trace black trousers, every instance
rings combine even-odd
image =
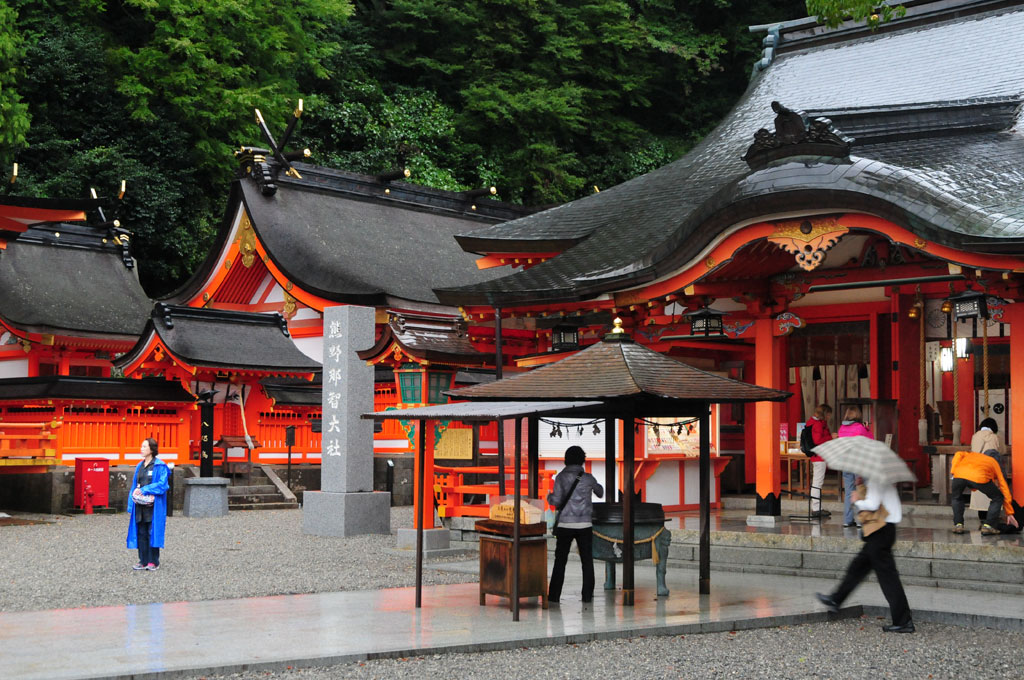
[[[592,527],[580,529],[569,529],[561,527],[556,527],[554,533],[556,540],[555,560],[551,577],[549,584],[548,595],[549,600],[559,601],[563,585],[565,568],[572,542],[576,541],[581,561],[583,581],[582,594],[582,601],[587,602],[592,601],[595,584],[595,579],[592,548],[593,540],[593,532]]]
[[[970,489],[975,489],[985,494],[991,500],[984,522],[994,527],[999,519],[1001,510],[1004,502],[1004,497],[1002,492],[995,482],[991,481],[981,484],[960,478],[954,478],[951,483],[952,501],[954,524],[963,524],[964,520],[965,505],[964,494]]]
[[[137,540],[137,546],[139,558],[139,562],[144,566],[150,564],[159,565],[159,555],[160,549],[155,547],[150,547],[150,536],[151,522],[136,522]]]
[[[840,605],[873,569],[876,574],[879,584],[890,607],[893,625],[903,626],[911,621],[911,612],[894,560],[892,549],[895,542],[896,528],[891,522],[864,539],[862,549],[849,565],[843,580],[832,596]]]

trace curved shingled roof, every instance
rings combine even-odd
[[[497,381],[445,392],[456,399],[478,400],[563,401],[600,400],[642,397],[700,403],[784,401],[792,395],[788,392],[766,388],[718,376],[696,368],[636,343],[625,333],[611,333],[602,340],[560,361]]]
[[[476,252],[536,251],[555,238],[577,243],[563,254],[526,271],[481,284],[437,290],[440,301],[450,304],[487,304],[580,299],[663,276],[695,257],[722,229],[743,220],[798,210],[859,211],[880,215],[936,243],[975,250],[1024,253],[1024,139],[1018,125],[1024,92],[1024,60],[1007,57],[1024,47],[1024,8],[1019,6],[968,16],[938,13],[925,24],[894,25],[880,33],[856,32],[840,41],[803,47],[797,42],[754,80],[746,94],[721,124],[684,158],[648,174],[558,208],[457,236],[463,248]],[[858,138],[849,159],[804,158],[781,160],[753,173],[741,159],[759,127],[771,128],[773,99],[812,115],[828,115],[839,129]]]
[[[144,328],[153,304],[139,284],[135,268],[126,268],[120,246],[101,246],[99,238],[85,232],[86,228],[69,225],[50,225],[45,229],[33,228],[15,242],[9,243],[0,260],[0,317],[11,326],[25,331],[85,337],[110,338],[135,340]]]
[[[183,305],[196,295],[221,257],[240,201],[245,206],[254,229],[273,262],[291,282],[310,293],[332,301],[371,306],[386,306],[389,298],[437,304],[434,288],[468,285],[496,278],[505,273],[494,269],[478,270],[475,255],[464,252],[453,238],[455,234],[529,214],[532,210],[464,193],[451,192],[294,162],[301,178],[286,176],[272,160],[266,163],[275,174],[275,190],[269,195],[249,176],[234,182],[227,213],[212,253],[188,282],[165,299]]]

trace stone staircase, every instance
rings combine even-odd
[[[272,470],[259,465],[253,465],[251,473],[248,477],[244,472],[234,475],[228,489],[228,502],[229,510],[258,510],[281,509],[295,509],[299,507],[296,497],[292,494]]]

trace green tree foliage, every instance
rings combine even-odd
[[[317,164],[372,174],[401,164],[412,169],[412,181],[450,190],[496,185],[503,199],[539,204],[564,201],[625,180],[677,158],[720,119],[744,88],[761,39],[747,32],[746,26],[802,16],[803,2],[757,0],[355,0],[309,0],[287,3],[241,0],[0,0],[0,155],[18,151],[21,175],[14,192],[53,196],[82,196],[93,186],[108,196],[125,177],[129,184],[120,219],[132,231],[143,283],[151,294],[165,293],[189,275],[206,255],[237,166],[231,154],[240,144],[262,144],[251,110],[260,107],[272,130],[281,130],[298,97],[305,97],[307,111],[292,144],[310,146]]]
[[[29,125],[28,107],[19,95],[16,88],[17,80],[17,67],[23,53],[23,44],[22,37],[16,29],[17,12],[8,3],[0,0],[0,161],[5,165],[10,162],[15,150],[24,144]]]
[[[835,28],[847,20],[862,21],[872,28],[905,14],[905,8],[901,5],[895,5],[878,0],[806,0],[807,12],[829,27]]]

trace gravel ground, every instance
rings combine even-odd
[[[137,552],[125,548],[128,514],[48,517],[53,523],[0,527],[0,612],[200,600],[413,586],[415,582],[415,552],[395,550],[395,536],[363,536],[344,539],[303,535],[301,510],[231,512],[227,517],[203,519],[175,516],[167,519],[166,548],[162,550],[160,572],[133,572],[130,567],[137,562]],[[424,582],[431,585],[474,581],[476,575],[424,569]],[[391,530],[412,525],[412,507],[392,508]],[[10,513],[17,518],[32,516]]]
[[[882,620],[866,617],[852,620],[729,633],[660,637],[647,637],[484,653],[440,655],[375,661],[270,673],[259,672],[201,677],[211,680],[304,680],[344,678],[374,679],[407,678],[528,678],[536,680],[559,678],[742,678],[746,679],[813,678],[855,679],[896,678],[907,680],[922,678],[1022,678],[1021,650],[1024,645],[1024,634],[925,624],[913,636],[881,633]]]

